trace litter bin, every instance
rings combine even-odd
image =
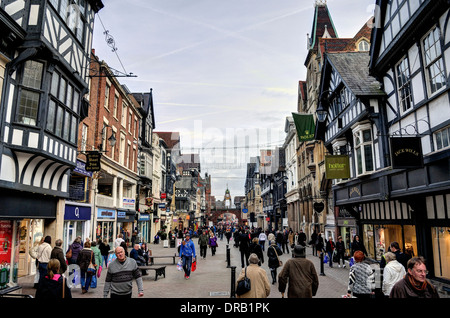
[[[175,239],[173,238],[171,239],[170,240],[170,248],[175,248]]]

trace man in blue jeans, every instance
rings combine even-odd
[[[180,247],[180,251],[179,255],[183,262],[183,267],[185,274],[185,279],[189,279],[191,270],[192,262],[192,261],[196,259],[196,257],[195,246],[193,242],[190,238],[190,234],[186,232],[185,238]]]

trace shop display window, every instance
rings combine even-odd
[[[364,237],[364,241],[369,257],[373,258],[377,260],[381,260],[383,254],[389,251],[390,245],[393,242],[398,242],[403,252],[411,255],[412,256],[417,256],[417,243],[415,226],[411,225],[397,225],[393,224],[375,225],[367,224],[363,226],[365,230]],[[373,235],[375,235],[375,240],[373,240]]]
[[[20,232],[17,230],[19,229],[18,222],[7,220],[0,220],[0,290],[8,287],[10,283],[17,283],[18,275],[19,246],[20,241],[19,236]]]
[[[450,227],[433,227],[432,230],[432,239],[434,262],[434,266],[435,276],[441,278],[446,279],[450,279]]]

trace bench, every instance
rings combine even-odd
[[[176,263],[177,254],[175,253],[174,255],[160,256],[154,256],[150,254],[149,257],[149,261],[150,265],[154,265],[154,259],[157,258],[171,258],[173,259],[173,263],[171,264],[175,265]]]
[[[165,270],[166,266],[157,267],[147,266],[138,266],[138,267],[141,271],[146,270],[155,270],[155,281],[157,280],[158,276],[164,276],[165,279]]]
[[[30,298],[34,298],[30,295],[18,294],[12,293],[18,290],[22,289],[22,287],[17,285],[18,286],[9,287],[2,289],[0,289],[0,297],[17,297]]]

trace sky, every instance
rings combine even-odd
[[[212,177],[212,195],[222,200],[228,186],[232,197],[243,195],[247,165],[251,157],[258,156],[261,149],[273,149],[284,144],[286,117],[297,111],[298,82],[306,79],[307,34],[311,33],[315,0],[103,0],[104,8],[99,11],[95,21],[93,45],[97,56],[111,67],[134,77],[119,77],[119,82],[126,85],[131,92],[153,92],[155,123],[155,131],[171,131],[180,132],[182,154],[199,153],[202,177],[207,173]],[[328,0],[327,4],[339,37],[352,38],[373,14],[375,0]],[[115,52],[106,41],[105,31],[114,39]]]

